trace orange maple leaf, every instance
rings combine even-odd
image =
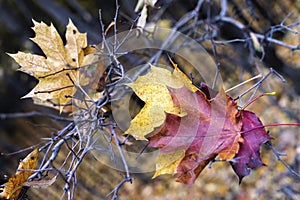
[[[33,174],[33,170],[36,168],[38,160],[38,149],[34,149],[31,153],[27,155],[25,159],[22,160],[19,164],[16,174],[11,177],[5,185],[3,191],[0,195],[1,198],[9,199],[12,200],[17,199],[22,188],[27,179]]]

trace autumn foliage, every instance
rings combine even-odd
[[[35,26],[34,25],[33,29],[37,35],[31,40],[36,43],[43,51],[46,57],[29,53],[18,52],[17,54],[8,54],[18,62],[21,67],[19,70],[36,77],[39,81],[38,85],[29,93],[22,98],[32,98],[36,104],[52,107],[56,104],[60,111],[62,111],[63,107],[72,100],[71,98],[76,92],[75,86],[77,82],[79,74],[79,68],[88,64],[92,59],[85,54],[88,52],[87,37],[85,33],[80,33],[70,19],[66,32],[66,40],[67,42],[65,46],[62,39],[53,25],[49,26],[42,22],[40,23],[33,21]]]
[[[21,52],[14,54],[7,54],[21,66],[19,70],[36,78],[39,82],[29,93],[21,98],[32,98],[34,103],[59,110],[59,114],[66,112],[66,120],[69,124],[49,138],[20,162],[16,173],[4,185],[0,197],[6,199],[17,199],[23,186],[43,185],[47,187],[59,177],[63,179],[65,186],[61,200],[66,193],[69,199],[74,199],[73,195],[77,181],[76,172],[86,155],[94,150],[107,155],[111,159],[121,160],[122,170],[114,166],[124,178],[108,196],[113,195],[112,199],[117,199],[118,190],[126,182],[132,182],[130,167],[128,167],[124,149],[133,149],[145,144],[145,148],[138,153],[158,151],[158,157],[151,165],[155,166],[152,178],[167,174],[173,175],[177,182],[192,186],[205,168],[216,162],[225,162],[230,165],[241,183],[244,177],[249,175],[251,171],[261,166],[265,165],[261,158],[260,151],[262,144],[269,144],[272,138],[266,130],[265,126],[255,112],[245,109],[255,98],[255,91],[243,108],[222,86],[216,90],[211,88],[205,83],[195,84],[192,77],[188,77],[181,69],[186,66],[178,67],[168,55],[164,61],[172,66],[161,67],[152,65],[154,59],[146,65],[151,67],[132,76],[125,77],[126,71],[119,60],[116,52],[110,51],[109,47],[117,51],[123,42],[106,40],[107,34],[113,29],[117,35],[116,20],[105,29],[103,23],[102,37],[103,41],[99,44],[89,46],[86,33],[81,33],[70,19],[65,34],[65,44],[54,26],[39,22],[33,21],[35,36],[31,40],[39,46],[44,55],[39,55]],[[128,123],[125,131],[120,127],[115,117],[118,113],[113,113],[114,104],[124,97],[127,91],[133,91],[138,98],[135,103],[142,101],[142,105],[140,109]],[[140,17],[136,22],[137,27],[135,36],[140,38],[145,30],[150,32],[147,26],[148,9],[156,8],[156,1],[139,1],[136,10],[142,9]],[[264,51],[255,34],[249,34],[257,52]],[[69,153],[61,161],[57,161],[63,145]],[[54,171],[55,175],[50,181],[42,182],[49,173]],[[114,96],[116,87],[125,88],[121,95]],[[44,158],[38,168],[38,156],[40,152],[44,152]],[[190,15],[185,23],[197,17]],[[261,79],[257,87],[266,79],[267,75]],[[146,39],[152,38],[147,35]]]
[[[270,137],[263,128],[263,125],[257,116],[252,112],[238,109],[236,102],[221,89],[215,97],[211,95],[207,86],[202,83],[202,89],[196,88],[186,76],[175,66],[173,73],[165,69],[152,66],[151,70],[147,75],[139,77],[136,81],[129,85],[141,99],[145,101],[145,105],[138,115],[131,121],[131,125],[125,133],[131,134],[138,139],[145,139],[149,140],[149,146],[159,148],[160,152],[156,165],[156,171],[154,177],[163,174],[175,174],[177,181],[188,184],[193,184],[203,169],[218,156],[220,160],[229,161],[241,181],[243,177],[249,174],[251,170],[263,165],[259,152],[261,144],[269,141]]]
[[[10,177],[3,190],[0,194],[0,197],[6,199],[11,199],[13,200],[18,198],[19,194],[20,193],[24,183],[26,182],[29,177],[33,174],[33,170],[35,170],[37,166],[38,162],[38,149],[36,149],[29,154],[20,162],[16,173],[14,176]]]

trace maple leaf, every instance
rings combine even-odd
[[[196,179],[205,167],[218,156],[222,160],[235,161],[235,163],[231,163],[234,170],[240,179],[248,174],[248,168],[254,169],[262,164],[259,155],[259,148],[262,143],[268,141],[269,137],[267,133],[263,132],[264,128],[256,133],[250,131],[256,127],[263,127],[257,116],[249,111],[239,110],[236,102],[221,89],[217,95],[212,95],[209,89],[205,84],[201,84],[201,90],[192,85],[189,79],[174,65],[175,69],[172,74],[165,69],[152,67],[150,72],[146,75],[140,77],[134,82],[129,85],[145,104],[139,114],[132,120],[129,128],[124,134],[131,134],[138,139],[145,137],[149,140],[149,146],[159,148],[159,154],[156,165],[156,171],[153,177],[165,174],[176,174],[178,181],[187,184],[193,184]],[[179,109],[182,112],[172,112],[165,108]],[[162,116],[157,120],[157,115],[152,115],[158,113]],[[148,108],[157,110],[150,112]],[[157,88],[165,88],[162,90],[157,90]],[[159,96],[163,93],[163,99]],[[249,134],[245,134],[248,130]]]
[[[5,183],[5,186],[2,193],[0,195],[1,198],[10,199],[12,200],[17,199],[21,190],[23,185],[29,177],[33,174],[33,170],[36,168],[38,160],[38,149],[34,149],[31,153],[26,156],[19,164],[16,174],[10,178],[9,179],[7,183]]]
[[[185,149],[185,155],[173,173],[176,173],[177,181],[188,184],[192,184],[207,164],[218,155],[221,159],[225,160],[233,158],[238,151],[239,147],[239,142],[243,141],[239,133],[241,129],[242,125],[241,119],[236,117],[238,112],[236,103],[221,90],[215,98],[211,100],[207,99],[205,94],[201,91],[193,93],[184,87],[179,89],[169,89],[171,94],[177,97],[175,104],[180,103],[188,115],[181,117],[168,114],[164,124],[166,132],[160,132],[148,138],[150,142],[149,146],[160,148],[160,153],[163,154],[172,152],[178,149]]]
[[[162,174],[174,174],[181,160],[184,158],[185,154],[185,150],[183,149],[179,149],[171,153],[163,154],[159,154],[159,156],[156,161],[156,170],[154,176],[153,174],[153,178],[154,178]]]
[[[263,125],[259,118],[253,112],[245,110],[241,111],[243,125],[242,128],[242,136],[244,140],[240,147],[240,150],[231,163],[233,169],[239,178],[239,182],[241,182],[244,176],[250,175],[250,169],[254,169],[260,166],[264,165],[260,157],[260,152],[259,152],[261,144],[265,143],[271,139],[270,135],[266,132],[264,128],[260,128],[256,129],[256,127],[262,127]]]
[[[39,82],[32,91],[22,98],[33,98],[35,103],[51,107],[54,104],[58,104],[61,112],[64,105],[68,103],[71,99],[70,98],[75,92],[74,82],[77,83],[78,75],[78,68],[83,65],[85,56],[84,53],[84,48],[88,47],[86,33],[80,33],[70,19],[66,31],[66,43],[65,47],[64,44],[53,24],[49,26],[42,22],[40,23],[33,21],[34,25],[33,29],[36,35],[32,40],[34,42],[39,46],[44,53],[46,57],[29,53],[19,52],[16,54],[9,54],[21,67],[19,70],[38,78]]]
[[[175,88],[179,88],[185,86],[191,90],[196,90],[196,87],[186,80],[182,79],[179,69],[176,67],[173,73],[165,69],[152,66],[150,72],[145,76],[141,76],[134,82],[129,85],[139,97],[139,98],[145,102],[145,105],[135,118],[131,121],[130,126],[124,134],[130,134],[138,140],[145,140],[144,136],[153,131],[157,127],[161,126],[165,120],[165,113],[170,113],[174,114],[178,116],[184,116],[185,112],[177,106],[174,106],[172,98],[168,90],[167,86]]]

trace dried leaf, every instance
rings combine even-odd
[[[37,164],[38,160],[38,149],[34,149],[31,153],[27,155],[27,157],[20,162],[17,171],[15,175],[10,178],[9,179],[7,183],[5,183],[5,186],[0,196],[2,198],[13,200],[17,198],[21,190],[23,185],[28,178],[33,174],[32,170],[36,169]]]
[[[82,66],[85,56],[84,48],[87,48],[87,38],[85,32],[84,34],[80,33],[70,19],[68,26],[67,24],[66,37],[67,44],[64,46],[63,42],[57,31],[53,25],[47,26],[44,22],[39,23],[34,21],[34,25],[33,29],[37,35],[32,39],[42,50],[46,57],[29,53],[18,52],[17,54],[8,54],[18,62],[21,67],[19,70],[29,74],[37,78],[39,81],[38,85],[29,93],[22,98],[33,98],[35,103],[51,107],[53,104],[58,104],[61,112],[64,105],[68,103],[75,92],[74,82],[76,84],[78,80],[78,68]]]
[[[256,127],[262,127],[263,125],[259,118],[252,112],[248,111],[241,111],[243,124],[242,130],[242,136],[244,141],[241,145],[238,153],[235,157],[231,163],[233,169],[238,176],[240,183],[244,177],[250,174],[251,169],[254,169],[260,166],[264,165],[260,157],[260,145],[270,140],[271,138],[264,128],[260,128],[256,129]]]
[[[143,30],[145,28],[146,22],[148,16],[147,11],[147,7],[148,6],[144,5],[142,10],[140,14],[140,16],[137,22],[137,25],[136,26],[141,30]]]
[[[150,72],[146,75],[140,77],[134,82],[129,85],[145,104],[139,114],[132,120],[129,128],[124,134],[131,134],[137,139],[143,139],[145,136],[149,141],[149,146],[159,148],[160,153],[156,165],[156,171],[154,177],[163,174],[176,174],[178,181],[187,184],[193,184],[196,179],[205,167],[218,156],[222,160],[235,161],[232,165],[237,175],[241,178],[248,174],[248,167],[253,168],[260,166],[262,163],[259,156],[259,148],[261,144],[269,140],[268,134],[262,128],[258,132],[251,132],[256,127],[263,127],[257,116],[249,111],[239,110],[236,102],[221,89],[216,96],[212,95],[209,89],[205,84],[201,84],[201,90],[192,85],[191,81],[173,64],[175,68],[173,73],[161,68],[152,67]],[[249,134],[245,134],[244,131],[249,131]]]
[[[175,96],[177,100],[187,113],[186,116],[181,117],[168,114],[162,130],[168,130],[165,132],[160,132],[148,138],[150,142],[149,146],[160,148],[161,153],[168,153],[176,151],[178,149],[185,149],[185,156],[179,164],[177,170],[177,181],[188,184],[192,184],[207,164],[215,157],[220,154],[221,159],[227,160],[233,158],[239,149],[239,142],[241,139],[239,132],[242,125],[241,119],[235,117],[238,112],[236,103],[222,91],[213,99],[211,100],[206,99],[206,95],[200,91],[194,93],[184,87],[179,89],[169,89],[171,94]]]
[[[175,70],[173,73],[165,69],[152,66],[150,72],[145,76],[141,76],[134,82],[129,85],[139,97],[139,98],[145,102],[145,105],[138,115],[132,120],[129,128],[124,134],[130,134],[138,140],[145,140],[145,135],[153,131],[157,127],[163,124],[165,117],[165,113],[171,113],[180,116],[186,115],[178,106],[174,106],[171,95],[168,90],[167,86],[178,88],[184,86],[184,83]]]
[[[157,1],[158,0],[139,0],[136,5],[135,10],[135,12],[138,12],[142,7],[142,10],[140,14],[140,16],[137,22],[137,27],[142,31],[145,27],[148,15],[147,10],[148,12],[148,6],[155,7],[155,5]]]
[[[144,6],[148,6],[155,7],[155,5],[157,1],[158,0],[138,0],[138,1],[135,8],[135,12],[137,12]]]
[[[165,174],[175,174],[177,170],[177,168],[181,160],[184,158],[185,154],[185,150],[183,149],[179,149],[171,153],[165,154],[159,154],[159,157],[157,158],[156,165],[156,169],[155,173],[152,178],[154,178],[160,175]]]

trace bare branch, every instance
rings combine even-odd
[[[284,161],[281,157],[284,156],[288,156],[285,154],[283,154],[279,152],[272,146],[271,142],[266,142],[268,143],[265,143],[273,152],[276,157],[277,157],[278,161],[280,161],[288,170],[292,175],[300,181],[300,174],[296,172],[296,171],[292,169],[290,165]]]
[[[73,119],[65,117],[61,117],[53,114],[44,113],[35,111],[30,111],[32,112],[22,113],[0,113],[0,119],[3,120],[14,118],[18,118],[35,117],[46,117],[54,119],[52,120],[61,121],[69,121],[69,122],[73,121]]]

